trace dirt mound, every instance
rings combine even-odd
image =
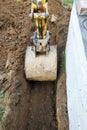
[[[30,11],[30,1],[20,2],[13,1],[7,0],[9,1],[0,1],[0,90],[4,92],[5,96],[3,100],[4,104],[3,107],[5,107],[5,112],[3,116],[2,121],[0,125],[0,130],[29,130],[34,130],[32,129],[38,130],[42,130],[40,129],[47,130],[57,130],[56,109],[56,90],[57,86],[55,82],[28,82],[25,77],[24,70],[24,58],[26,47],[30,42],[30,38],[33,34],[33,32],[35,29],[34,24],[28,17],[28,15]],[[61,55],[64,50],[65,45],[66,41],[67,31],[68,24],[70,11],[69,10],[64,8],[59,2],[53,0],[49,0],[49,10],[50,14],[54,14],[55,15],[57,19],[56,23],[52,24],[53,23],[49,22],[49,31],[50,29],[52,34],[51,38],[51,42],[55,44],[56,43],[57,43],[59,50],[58,52],[60,52],[59,57],[60,57],[59,64],[61,64]],[[66,123],[61,127],[58,125],[59,129],[62,128],[61,130],[67,130],[68,128],[68,123]],[[61,70],[63,69],[59,69],[58,78],[59,80],[62,79],[60,75],[65,72]],[[58,124],[62,124],[61,123],[61,118],[62,118],[63,118],[63,114],[62,112],[62,117],[61,116],[58,119]],[[59,106],[65,103],[64,108],[66,107],[66,99],[65,101],[65,102],[59,102]],[[66,98],[66,93],[64,93],[64,94],[65,100]],[[65,117],[67,122],[67,112]],[[61,91],[59,93],[63,94]],[[65,85],[65,79],[63,82],[64,82]],[[65,87],[61,89],[65,89]],[[65,110],[64,113],[65,115]]]

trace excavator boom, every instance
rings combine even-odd
[[[30,12],[29,17],[33,20],[35,20],[36,29],[33,36],[31,37],[33,44],[32,46],[28,46],[26,50],[25,61],[25,70],[26,78],[29,80],[46,81],[51,80],[56,80],[57,74],[57,46],[55,45],[50,46],[50,32],[51,31],[47,30],[47,23],[49,18],[48,5],[48,1],[46,0],[36,0],[36,1],[31,3],[31,14]]]

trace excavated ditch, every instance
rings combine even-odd
[[[30,85],[30,98],[31,96],[30,100],[29,115],[28,129],[31,130],[35,129],[36,130],[57,130],[57,126],[56,113],[56,99],[55,95],[56,91],[55,82],[31,82]]]
[[[35,31],[34,23],[29,20],[28,15],[30,11],[30,1],[19,2],[15,1],[7,0],[9,1],[0,1],[0,92],[3,92],[5,96],[1,99],[3,103],[0,106],[1,107],[5,108],[5,111],[3,115],[2,120],[0,123],[0,130],[55,130],[68,130],[68,125],[67,104],[66,92],[65,79],[65,72],[62,63],[63,58],[62,57],[63,51],[64,53],[66,39],[68,28],[69,17],[70,13],[70,9],[67,9],[62,6],[61,3],[56,1],[52,0],[49,1],[49,8],[50,14],[54,14],[57,18],[55,23],[53,25],[49,20],[49,31],[50,29],[52,34],[51,36],[51,40],[52,44],[57,44],[58,46],[58,77],[57,81],[53,82],[43,82],[27,81],[25,77],[24,70],[24,62],[25,56],[26,46],[30,44],[30,37],[32,36],[34,29]]]

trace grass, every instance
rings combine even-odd
[[[65,70],[66,59],[65,58],[65,52],[63,51],[61,55],[61,60],[60,67],[65,69],[63,70]]]
[[[3,99],[5,95],[4,93],[0,92],[0,123],[2,120],[3,115],[5,111],[6,110],[2,107],[3,105]]]
[[[0,92],[0,98],[4,98],[5,94],[2,92]]]
[[[17,2],[21,3],[23,0],[17,0]]]
[[[0,123],[2,120],[2,118],[5,111],[5,109],[0,107]]]
[[[63,1],[63,5],[66,6],[71,6],[73,4],[73,0],[61,0]]]

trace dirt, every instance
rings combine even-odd
[[[30,103],[29,114],[30,112],[30,118],[28,124],[28,129],[31,130],[35,129],[35,130],[39,129],[38,130],[44,129],[42,130],[57,130],[57,124],[55,116],[55,104],[54,104],[56,100],[55,99],[54,95],[55,87],[55,83],[53,82],[32,82],[30,86],[31,86],[30,95],[31,98]]]
[[[5,96],[3,99],[3,103],[2,107],[6,108],[5,109],[5,112],[3,116],[2,120],[0,124],[0,130],[42,130],[68,130],[68,124],[67,103],[66,93],[65,78],[65,71],[63,65],[61,68],[62,62],[62,52],[64,52],[66,41],[67,36],[69,19],[70,13],[70,9],[68,8],[63,7],[61,3],[58,1],[54,0],[50,0],[49,3],[49,10],[50,14],[54,14],[57,19],[57,21],[52,24],[49,20],[49,29],[51,32],[51,43],[59,45],[58,46],[58,77],[57,81],[53,82],[41,82],[27,81],[25,77],[24,68],[24,62],[26,47],[27,45],[31,44],[30,39],[30,38],[33,34],[33,32],[35,29],[34,22],[31,21],[28,17],[30,10],[30,1],[18,2],[15,0],[14,1],[8,0],[9,1],[4,0],[0,0],[0,89],[4,94],[5,92]]]

